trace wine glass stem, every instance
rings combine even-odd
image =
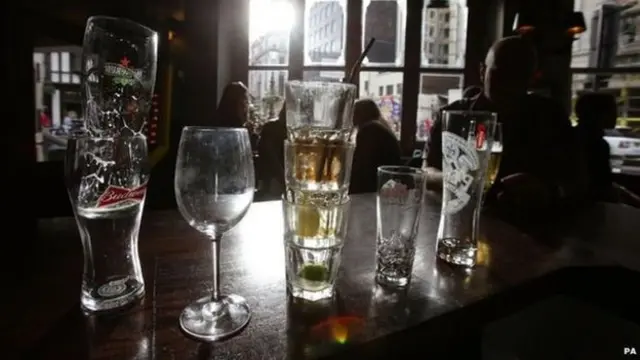
[[[212,297],[212,301],[218,301],[220,296],[220,277],[219,260],[220,244],[221,236],[216,236],[212,242],[212,254],[213,276],[213,284]]]

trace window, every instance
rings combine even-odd
[[[252,104],[256,113],[264,120],[268,120],[277,117],[284,100],[284,84],[287,79],[288,72],[285,70],[257,70],[249,72],[248,88],[252,98]]]
[[[422,141],[426,140],[428,136],[428,132],[433,122],[436,112],[442,107],[449,103],[462,98],[462,83],[463,79],[462,75],[444,74],[439,74],[431,73],[431,74],[421,74],[421,86],[418,103],[417,117],[416,138]]]
[[[393,91],[394,87],[393,85],[386,85],[386,94],[384,95],[393,95]]]
[[[586,32],[574,41],[571,60],[572,70],[572,122],[577,122],[573,106],[580,94],[589,91],[596,91],[609,93],[615,97],[618,107],[617,130],[606,134],[605,138],[610,146],[612,170],[616,176],[615,180],[633,191],[638,191],[637,178],[640,174],[640,78],[640,6],[634,3],[616,2],[601,3],[589,1],[576,1],[573,8],[584,13],[587,26]],[[602,15],[602,32],[599,31],[600,19]],[[626,184],[629,180],[633,184]]]
[[[365,1],[363,12],[363,47],[369,42],[371,38],[377,39],[364,62],[365,65],[390,65],[401,66],[404,61],[404,16],[406,12],[405,8],[404,1],[388,0]]]
[[[250,89],[257,102],[263,98],[269,87],[271,72],[285,71],[286,76],[301,76],[305,80],[340,81],[344,77],[345,66],[354,60],[364,46],[372,37],[377,40],[364,60],[358,76],[360,96],[369,98],[378,104],[385,118],[399,137],[403,126],[408,125],[411,131],[403,133],[402,144],[410,144],[424,136],[419,129],[411,136],[414,126],[419,127],[419,118],[425,116],[423,110],[447,100],[450,92],[459,88],[464,65],[467,19],[466,0],[450,1],[448,9],[426,9],[428,1],[416,2],[405,0],[250,0],[249,48]],[[356,39],[346,31],[347,21],[350,14],[361,14],[362,36]],[[420,67],[405,68],[405,51],[411,54],[411,49],[419,49],[421,57]],[[407,28],[408,13],[421,15],[422,22],[413,23],[412,29]],[[417,97],[412,99],[410,112],[403,108],[403,94],[409,93]],[[421,38],[409,37],[414,43],[408,45],[406,36],[409,32],[422,34]],[[275,51],[284,61],[275,61],[268,55]],[[273,46],[264,51],[262,44],[268,40]],[[295,24],[303,31],[290,31]],[[403,81],[408,77],[414,79],[411,83]],[[415,80],[425,76],[425,80],[419,83]],[[289,49],[289,43],[296,47]]]
[[[344,3],[337,0],[328,0],[312,1],[310,0],[305,2],[305,19],[304,32],[305,36],[304,43],[304,65],[344,65],[345,61],[345,49],[342,45],[345,38],[346,20],[345,15],[346,11],[343,7]],[[331,48],[323,45],[333,41],[335,42],[336,46]],[[252,0],[253,3],[261,0]],[[273,18],[268,20],[272,22]]]
[[[287,65],[287,61],[289,52],[289,40],[290,30],[294,21],[294,10],[290,3],[283,1],[274,1],[252,0],[249,12],[250,21],[249,30],[249,66],[272,65]],[[276,16],[278,21],[273,21]]]
[[[424,17],[422,47],[422,65],[420,81],[420,88],[416,121],[416,140],[421,141],[426,140],[434,115],[439,108],[462,97],[463,75],[467,28],[468,12],[465,1],[449,1],[449,8],[435,9],[425,9],[429,13],[438,13],[437,20],[431,20]],[[443,69],[441,73],[438,73],[438,69]]]
[[[402,98],[401,94],[402,86],[402,72],[382,72],[366,71],[361,73],[360,78],[360,98],[369,98],[375,102],[379,106],[382,117],[389,125],[396,136],[400,139],[400,132],[402,120]],[[378,94],[373,94],[366,90],[364,85],[370,83],[378,87]],[[399,90],[397,94],[393,94],[394,85]]]
[[[71,129],[83,127],[81,104],[81,92],[78,60],[82,50],[81,47],[59,45],[61,46],[34,48],[33,55],[33,63],[35,75],[34,80],[34,93],[36,113],[36,158],[39,162],[63,160],[64,147],[54,143],[50,144],[43,142],[43,130],[47,129],[51,136],[64,138]],[[87,80],[96,81],[95,75]]]

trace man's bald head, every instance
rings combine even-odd
[[[525,94],[529,86],[537,68],[537,54],[535,48],[528,40],[518,36],[510,36],[502,39],[496,42],[491,48],[487,54],[485,61],[485,70],[483,76],[485,94],[494,102],[508,101],[511,98]]]

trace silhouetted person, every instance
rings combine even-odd
[[[216,117],[214,120],[214,126],[223,127],[243,127],[247,120],[249,103],[249,94],[248,90],[244,84],[240,82],[232,82],[225,87],[216,111]]]
[[[357,130],[356,147],[354,152],[350,186],[350,192],[354,193],[373,192],[377,191],[377,167],[384,165],[401,165],[401,150],[397,139],[389,126],[383,118],[378,107],[375,102],[369,99],[364,99],[356,102],[354,108],[353,122]]]
[[[548,98],[529,93],[528,89],[533,80],[537,65],[537,54],[532,44],[524,38],[515,36],[505,38],[495,43],[489,51],[481,68],[482,93],[474,98],[457,101],[447,106],[442,110],[470,110],[493,111],[498,114],[498,121],[503,124],[503,156],[497,180],[487,196],[486,204],[495,206],[510,218],[519,221],[527,221],[558,208],[558,204],[567,204],[584,194],[583,162],[577,154],[572,139],[573,130],[567,114],[560,105]],[[429,150],[427,160],[431,188],[442,186],[442,112],[434,121],[429,140]]]
[[[281,195],[284,191],[285,187],[284,172],[284,142],[287,138],[286,117],[286,107],[283,105],[277,119],[266,123],[262,128],[258,145],[258,152],[261,165],[260,170],[261,175],[265,189],[265,193],[274,197]]]
[[[617,105],[614,96],[610,94],[593,92],[581,95],[576,102],[575,111],[579,119],[576,129],[579,144],[586,158],[589,196],[594,200],[609,201],[613,200],[613,180],[610,163],[610,148],[608,143],[604,138],[604,130],[614,128],[617,120]]]
[[[462,95],[463,98],[474,98],[478,96],[483,92],[483,88],[479,86],[469,86],[463,90]]]

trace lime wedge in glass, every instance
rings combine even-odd
[[[304,266],[299,273],[300,278],[310,281],[315,281],[320,282],[329,280],[329,273],[328,268],[323,265],[313,264]]]
[[[319,212],[315,209],[311,207],[302,207],[298,209],[298,218],[296,231],[296,235],[303,237],[313,237],[317,235],[319,231],[320,225],[320,216]]]

